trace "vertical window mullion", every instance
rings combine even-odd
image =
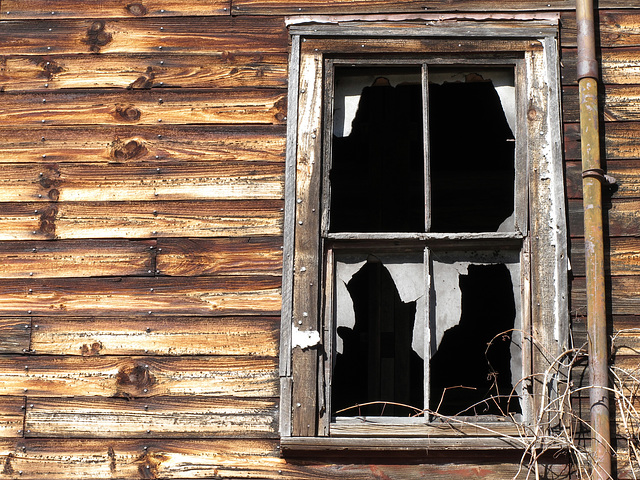
[[[425,304],[424,341],[423,347],[424,363],[424,403],[423,409],[428,409],[430,405],[430,369],[431,347],[431,300],[435,300],[430,297],[431,283],[430,250],[428,246],[424,250],[424,276],[425,280],[424,285]],[[424,417],[425,422],[429,422],[431,419],[429,414],[425,412]]]
[[[422,63],[422,92],[423,132],[424,164],[424,180],[425,222],[425,232],[429,232],[431,225],[431,208],[430,167],[429,129],[429,103],[428,80],[428,67],[426,63]]]

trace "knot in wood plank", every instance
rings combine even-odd
[[[126,140],[122,140],[118,137],[116,137],[110,146],[110,157],[116,161],[121,161],[133,159],[145,155],[148,151],[144,143],[144,141],[138,138],[134,138]]]
[[[136,363],[134,364],[121,367],[116,376],[117,396],[128,398],[146,395],[151,387],[156,384],[156,378],[150,371],[148,365]]]
[[[99,53],[101,48],[112,42],[112,37],[111,33],[105,31],[106,22],[99,20],[93,22],[87,31],[87,35],[83,42],[90,46],[90,52]]]
[[[115,117],[125,121],[132,122],[138,121],[141,116],[141,111],[133,105],[117,105],[115,112]]]
[[[130,3],[132,4],[128,4],[125,8],[128,13],[135,16],[143,16],[147,14],[147,8],[141,3]]]

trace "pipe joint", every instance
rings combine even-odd
[[[599,72],[599,68],[598,63],[595,59],[579,59],[577,65],[577,77],[578,81],[579,81],[585,78],[590,78],[598,81]]]
[[[582,178],[595,178],[604,184],[609,185],[614,185],[617,183],[617,179],[605,173],[604,170],[597,168],[592,168],[590,169],[585,169],[582,173]]]

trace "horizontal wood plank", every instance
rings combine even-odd
[[[235,355],[239,356],[246,355],[274,357],[278,356],[279,317],[191,317],[187,316],[165,317],[149,316],[145,318],[137,317],[40,317],[36,319],[37,328],[33,328],[31,348],[38,354],[49,355],[81,355],[85,356],[106,355]],[[24,330],[23,323],[15,322]]]
[[[19,396],[0,396],[0,438],[13,438],[22,437],[23,433],[25,414],[25,397]]]
[[[605,196],[605,200],[603,207],[604,217],[608,236],[637,236],[640,216],[640,200],[636,199],[607,201]],[[574,199],[568,200],[568,231],[572,237],[577,237],[584,236],[583,207],[582,200]]]
[[[281,312],[280,278],[275,276],[219,276],[215,277],[175,278],[157,277],[153,278],[135,277],[28,279],[0,279],[0,316],[54,316],[73,315],[80,316],[193,315],[216,316],[239,315],[276,315]]]
[[[89,17],[111,18],[116,17],[153,17],[199,15],[228,15],[230,10],[230,0],[194,0],[187,2],[180,0],[143,0],[135,3],[129,0],[84,0],[80,2],[73,0],[3,0],[0,20],[29,18],[36,19],[48,18]]]
[[[491,54],[497,51],[521,51],[538,50],[542,48],[540,42],[513,38],[499,38],[489,41],[481,37],[473,37],[453,40],[449,38],[410,36],[386,37],[370,34],[362,38],[338,37],[314,37],[303,43],[300,49],[305,53],[312,53],[317,50],[334,54],[359,55],[364,53],[393,54],[400,53],[414,56],[418,52],[426,54],[431,53],[450,53],[474,55],[484,53]],[[481,24],[487,34],[494,31],[500,24],[488,22]],[[475,25],[468,23],[463,23],[464,27],[458,24],[454,25],[460,28],[472,29]],[[394,29],[396,25],[390,24],[389,28]]]
[[[0,129],[0,135],[4,141],[0,145],[0,163],[32,163],[46,165],[53,163],[67,163],[80,164],[84,163],[151,164],[161,166],[166,163],[188,162],[193,163],[208,163],[214,161],[261,161],[284,162],[285,131],[283,126],[247,126],[225,127],[205,125],[191,126],[158,125],[152,126],[103,126],[90,125],[81,127],[65,127],[43,126],[36,128],[13,127]]]
[[[12,318],[0,318],[0,354],[22,353],[30,349],[31,321],[30,317],[14,317]]]
[[[633,329],[628,329],[614,332],[612,336],[612,350],[615,355],[634,356],[634,355],[638,357],[638,363],[640,366],[640,325]],[[640,408],[640,400],[636,398],[634,399],[638,404],[638,408]]]
[[[0,76],[0,89],[6,92],[33,90],[80,88],[115,88],[146,89],[162,87],[201,88],[286,88],[287,54],[238,53],[221,54],[199,55],[124,55],[120,54],[60,56],[56,55],[40,56],[8,56],[0,58],[3,70]]]
[[[277,432],[277,399],[253,399],[196,397],[181,398],[171,397],[156,397],[137,399],[78,397],[72,398],[41,398],[28,396],[24,431],[27,437],[100,438],[170,438],[257,437],[274,438]]]
[[[127,238],[132,239],[166,237],[240,237],[270,235],[280,235],[282,231],[282,201],[257,200],[253,201],[217,201],[165,202],[160,200],[155,202],[121,202],[41,204],[37,203],[10,203],[0,204],[0,240],[28,240],[100,238]],[[53,188],[46,194],[50,199],[57,197],[57,189]]]
[[[160,396],[217,396],[251,398],[276,397],[279,390],[276,358],[257,357],[160,357],[57,356],[0,356],[0,395],[25,395],[51,398],[56,397],[83,396],[132,398]]]
[[[424,1],[414,0],[401,0],[391,2],[387,0],[333,0],[329,2],[325,0],[312,0],[308,1],[298,0],[233,0],[232,14],[237,15],[266,15],[273,14],[284,15],[309,14],[385,13],[418,12],[434,12],[453,11],[457,12],[474,11],[527,11],[536,10],[540,11],[567,10],[576,9],[569,0],[555,0],[545,1],[539,0],[502,2],[494,0],[431,0],[426,7]],[[602,8],[624,8],[629,6],[622,0],[603,0],[598,4]]]
[[[614,237],[605,240],[605,271],[610,274],[615,276],[626,275],[640,275],[640,237]],[[585,261],[584,240],[580,238],[571,239],[571,261],[572,271],[574,275],[579,276],[585,275]]]
[[[0,55],[33,55],[109,53],[132,54],[193,54],[197,53],[216,54],[235,54],[260,52],[264,54],[287,54],[287,32],[282,18],[274,17],[197,16],[186,18],[182,17],[119,19],[90,19],[74,20],[56,19],[55,15],[45,21],[18,20],[3,23],[0,33]]]
[[[105,90],[60,90],[52,92],[24,93],[5,93],[0,108],[0,122],[5,125],[45,126],[50,125],[153,125],[158,123],[173,124],[282,124],[286,116],[286,92],[280,89],[186,90],[132,90],[115,91]]]
[[[640,90],[636,86],[620,85],[605,85],[604,92],[600,99],[600,104],[605,122],[617,122],[636,121],[640,120]],[[563,103],[563,120],[567,123],[574,123],[579,121],[579,95],[578,88],[573,86],[565,86],[563,89],[562,99]]]
[[[634,159],[640,159],[640,153],[640,122],[608,122],[600,125],[601,132],[604,132],[604,143],[603,147],[607,161],[611,160]],[[568,160],[581,160],[580,127],[578,123],[569,123],[564,125],[564,136],[565,158]]]
[[[600,73],[601,81],[605,84],[621,85],[628,84],[640,84],[640,48],[636,47],[623,47],[621,48],[604,48],[599,50]],[[577,84],[577,48],[566,48],[562,50],[562,83],[566,85],[573,84]]]
[[[0,453],[5,459],[6,470],[0,473],[0,479],[13,479],[18,471],[23,471],[25,477],[33,479],[64,480],[71,478],[124,478],[128,479],[149,478],[206,478],[284,480],[312,479],[317,480],[369,480],[376,478],[391,480],[404,480],[426,478],[437,480],[449,480],[453,478],[470,478],[479,479],[513,478],[518,471],[518,457],[501,452],[498,458],[484,456],[480,462],[463,462],[450,456],[444,460],[431,450],[428,457],[420,463],[396,457],[391,460],[369,457],[370,462],[353,462],[341,457],[336,460],[281,458],[277,440],[261,439],[216,439],[204,440],[156,439],[42,439],[4,440],[0,443]],[[561,464],[562,458],[541,460],[545,480],[568,478],[569,467]],[[517,479],[528,476],[526,470]]]
[[[43,165],[25,164],[3,166],[3,174],[0,178],[0,202],[49,201],[48,192],[53,186],[58,191],[56,200],[62,202],[129,201],[225,199],[283,199],[284,181],[284,165],[273,162],[254,161],[250,162],[222,160],[207,163],[153,166],[149,165],[95,164],[70,165],[66,164],[47,164]]]
[[[606,173],[616,179],[616,184],[612,192],[612,198],[640,198],[640,160],[608,160],[606,163]],[[582,166],[581,162],[574,161],[566,162],[566,189],[568,198],[582,198]]]
[[[16,242],[0,242],[0,278],[22,278],[73,277],[153,275],[155,268],[155,240],[136,241],[118,240],[68,240],[55,242],[38,241]]]
[[[640,33],[635,26],[640,18],[640,11],[637,9],[631,9],[628,1],[624,0],[613,0],[612,5],[606,6],[602,3],[599,3],[599,17],[597,21],[599,37],[599,48],[618,47],[633,47],[640,46]],[[564,47],[577,47],[577,29],[575,8],[561,14],[561,21],[562,29],[561,33],[562,43]],[[623,10],[609,10],[609,8],[615,8],[614,2]]]
[[[611,304],[608,307],[613,315],[632,315],[637,313],[640,308],[640,296],[637,295],[640,290],[640,276],[620,276],[611,278],[610,289],[611,295],[610,300]],[[586,315],[586,283],[584,277],[578,277],[573,280],[571,284],[571,309],[580,315]],[[636,369],[638,364],[636,362]]]
[[[257,274],[280,275],[282,268],[282,237],[265,237],[258,238],[183,239],[165,238],[159,240],[156,267],[160,274],[172,276],[183,276]]]
[[[247,478],[248,474],[256,478],[272,479],[283,478],[300,478],[297,467],[287,467],[285,461],[279,458],[276,440],[258,439],[230,440],[219,439],[205,440],[173,440],[148,438],[143,440],[89,439],[29,439],[0,441],[0,458],[4,464],[4,469],[0,471],[0,479],[15,479],[21,470],[24,478],[55,480],[68,480],[72,478],[134,479],[165,478],[213,478],[223,476],[230,479]],[[288,472],[285,476],[278,473],[278,469]]]

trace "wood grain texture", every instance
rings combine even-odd
[[[222,277],[173,278],[159,277],[153,278],[131,277],[31,279],[0,279],[0,316],[17,316],[32,315],[36,316],[65,315],[87,316],[100,315],[104,316],[143,315],[194,315],[215,316],[238,315],[277,315],[280,310],[280,278],[273,276],[226,276]]]
[[[517,472],[516,457],[502,454],[500,458],[484,458],[474,464],[472,460],[467,463],[449,457],[443,460],[430,451],[428,460],[406,460],[399,456],[389,459],[371,458],[371,463],[350,463],[344,458],[311,461],[304,459],[281,459],[276,440],[262,439],[246,439],[176,440],[151,438],[126,440],[109,439],[87,440],[67,439],[40,439],[4,440],[0,442],[0,452],[7,467],[0,475],[2,480],[14,478],[19,470],[28,471],[31,479],[64,480],[71,478],[120,478],[125,479],[152,478],[221,478],[230,479],[251,478],[267,480],[285,479],[346,480],[414,480],[426,478],[437,480],[449,480],[454,478],[492,479],[513,477]],[[541,479],[569,479],[569,471],[560,458],[542,462]],[[518,479],[526,478],[526,470]]]
[[[252,274],[281,276],[282,270],[282,237],[264,237],[262,238],[231,238],[209,239],[186,239],[168,238],[159,240],[156,268],[162,275],[177,276],[228,275],[243,275]]]
[[[615,355],[634,356],[634,355],[638,357],[638,363],[640,366],[640,326],[620,331],[615,331],[612,337],[612,353]],[[640,408],[640,400],[634,395],[634,402],[637,403]],[[629,387],[633,387],[630,381]],[[621,414],[617,411],[618,416]]]
[[[39,354],[48,355],[80,355],[85,356],[108,355],[165,355],[169,356],[192,355],[221,355],[277,357],[279,317],[193,317],[187,316],[165,317],[130,317],[40,317],[36,320],[38,327],[32,329],[31,348]],[[15,321],[18,329],[24,330],[24,322]]]
[[[554,0],[546,1],[536,0],[527,2],[518,0],[505,1],[487,0],[432,0],[426,6],[424,1],[414,0],[401,0],[391,2],[387,0],[333,0],[329,2],[325,0],[313,0],[309,1],[297,0],[232,0],[232,14],[237,15],[267,15],[271,14],[286,15],[321,13],[333,14],[364,13],[434,12],[451,11],[522,11],[535,10],[542,11],[563,9],[567,10],[576,9],[569,0]],[[623,8],[628,7],[628,3],[623,0],[604,0],[599,3],[601,8]]]
[[[608,308],[613,315],[633,315],[637,313],[640,307],[640,297],[637,292],[640,291],[640,276],[636,275],[632,276],[625,276],[611,277],[610,286],[610,304]],[[582,315],[586,314],[586,283],[584,277],[578,277],[573,280],[571,284],[571,309],[578,314]],[[618,365],[618,359],[615,364]],[[638,364],[636,362],[636,369]]]
[[[116,240],[70,240],[55,242],[32,241],[24,242],[0,242],[0,278],[32,278],[114,276],[153,275],[155,270],[155,240],[136,241]]]
[[[637,47],[623,47],[619,48],[605,48],[599,50],[600,74],[601,80],[604,84],[625,85],[640,84],[640,49]],[[566,85],[573,84],[577,84],[577,49],[573,48],[566,48],[562,50],[562,83]]]
[[[640,122],[607,122],[600,125],[601,130],[604,134],[604,142],[603,146],[606,160],[640,159]],[[570,160],[580,160],[581,156],[580,135],[580,127],[578,123],[569,123],[564,125],[564,135],[565,159]]]
[[[152,438],[143,440],[87,439],[78,440],[44,439],[0,440],[0,455],[5,467],[0,473],[1,480],[17,478],[19,471],[28,472],[28,478],[68,480],[72,478],[132,479],[173,478],[247,478],[248,474],[256,478],[283,478],[278,472],[279,468],[295,471],[284,478],[299,478],[294,467],[287,468],[284,461],[279,458],[276,440],[253,439],[241,440],[165,440]]]
[[[603,210],[605,214],[604,219],[607,231],[609,236],[637,236],[640,207],[640,200],[636,199],[616,200],[612,202],[605,201],[603,205]],[[583,207],[582,200],[571,199],[567,201],[568,207],[569,232],[572,237],[579,237],[584,236]]]
[[[605,271],[614,276],[627,275],[640,275],[640,237],[612,237],[605,240]],[[580,238],[576,238],[571,240],[571,261],[572,271],[574,275],[579,276],[585,275],[585,260],[584,241]]]
[[[276,397],[278,390],[277,359],[264,357],[213,357],[209,356],[169,357],[46,356],[33,355],[29,356],[0,356],[0,395],[30,395],[50,398],[76,396],[114,397],[131,398],[161,396],[216,396],[246,398]]]
[[[619,85],[605,85],[604,90],[600,100],[603,117],[606,122],[619,122],[636,121],[640,120],[640,90],[637,86]],[[579,121],[579,97],[578,88],[573,86],[565,86],[563,89],[563,120],[567,123],[574,123]]]
[[[372,52],[380,55],[385,53],[415,55],[416,52],[425,53],[450,53],[474,55],[485,52],[489,54],[498,51],[520,51],[541,50],[541,42],[511,38],[500,38],[490,41],[483,38],[469,37],[453,41],[449,38],[411,36],[403,37],[399,36],[394,37],[375,36],[371,35],[364,38],[334,37],[313,37],[302,43],[301,49],[303,53],[311,54],[315,51],[328,52],[335,54],[359,55]],[[482,26],[489,32],[496,32],[494,28],[483,22]],[[477,24],[464,23],[466,29],[473,29]],[[395,24],[388,27],[395,28]],[[495,23],[491,25],[497,27]]]
[[[186,90],[167,90],[163,91],[153,90],[124,90],[120,91],[100,90],[60,90],[53,92],[31,93],[5,93],[0,108],[0,122],[5,125],[27,126],[72,125],[154,125],[158,123],[171,124],[282,124],[286,115],[286,92],[280,89]]]
[[[1,73],[0,78],[0,88],[7,92],[16,91],[79,88],[113,88],[146,89],[164,87],[199,88],[282,88],[286,86],[287,64],[286,54],[239,53],[202,55],[135,55],[113,54],[97,55],[6,56],[0,58]]]
[[[166,237],[237,237],[278,235],[282,234],[282,201],[198,201],[166,202],[158,200],[154,202],[119,202],[43,204],[39,203],[12,203],[0,204],[0,240],[20,240],[126,238],[132,239]],[[54,187],[46,194],[50,199],[56,197],[58,191]]]
[[[191,54],[202,53],[218,55],[227,54],[255,53],[257,45],[261,54],[287,54],[287,32],[282,17],[265,17],[197,16],[186,19],[180,17],[120,19],[90,19],[74,20],[56,19],[55,15],[45,21],[35,22],[27,20],[5,22],[0,30],[0,55],[34,55],[108,53],[135,54]]]
[[[3,0],[0,19],[4,20],[25,18],[40,19],[44,18],[91,17],[109,18],[116,17],[153,17],[197,15],[229,15],[230,0],[193,0],[186,3],[180,0],[141,0],[136,2],[129,0],[84,0],[80,2],[73,0]]]
[[[77,397],[73,398],[39,398],[28,396],[24,429],[27,437],[96,438],[191,438],[232,437],[256,437],[275,438],[277,430],[276,417],[277,399],[253,399],[196,397],[181,398],[171,397],[156,397],[136,399]]]
[[[300,62],[298,128],[296,163],[296,206],[295,219],[292,309],[292,321],[297,329],[302,331],[321,332],[319,303],[320,261],[318,257],[321,250],[320,229],[322,163],[322,140],[323,74],[321,54],[313,52],[302,56]],[[322,394],[318,392],[318,374],[319,348],[304,348],[294,343],[291,355],[293,367],[292,386],[292,436],[313,436],[317,434],[318,402],[322,402]]]
[[[630,8],[629,2],[622,0],[617,4],[624,10],[608,10],[615,5],[606,6],[600,3],[599,17],[597,21],[599,36],[598,42],[599,48],[620,47],[633,47],[640,46],[640,32],[637,28],[638,21],[640,17],[640,11],[636,8]],[[562,36],[562,46],[567,47],[577,47],[577,32],[575,11],[570,11],[561,13]],[[617,0],[612,3],[619,2]]]
[[[162,125],[148,126],[102,126],[88,125],[80,127],[64,127],[42,126],[38,128],[20,127],[0,128],[0,135],[3,140],[0,146],[0,164],[11,163],[32,163],[41,165],[69,163],[80,164],[116,163],[126,165],[150,164],[161,166],[166,163],[187,162],[194,163],[256,161],[284,162],[285,134],[283,126],[238,126],[234,127]]]
[[[640,160],[606,160],[606,173],[616,179],[616,185],[611,191],[611,198],[636,198],[640,197]],[[574,161],[566,162],[566,178],[565,176],[567,198],[582,198],[582,166],[581,162]]]
[[[22,437],[23,433],[25,412],[25,398],[21,396],[0,396],[0,438],[15,438]]]
[[[223,200],[244,199],[279,199],[283,198],[284,165],[273,162],[254,161],[250,162],[223,160],[192,164],[184,163],[177,165],[140,165],[132,166],[113,163],[109,164],[89,164],[73,165],[52,163],[41,165],[28,164],[8,165],[3,166],[3,174],[0,178],[0,202],[48,201],[48,191],[54,186],[57,192],[56,202],[130,201],[219,199]]]
[[[0,354],[12,354],[25,352],[30,349],[31,319],[28,317],[14,317],[10,318],[0,318]]]

